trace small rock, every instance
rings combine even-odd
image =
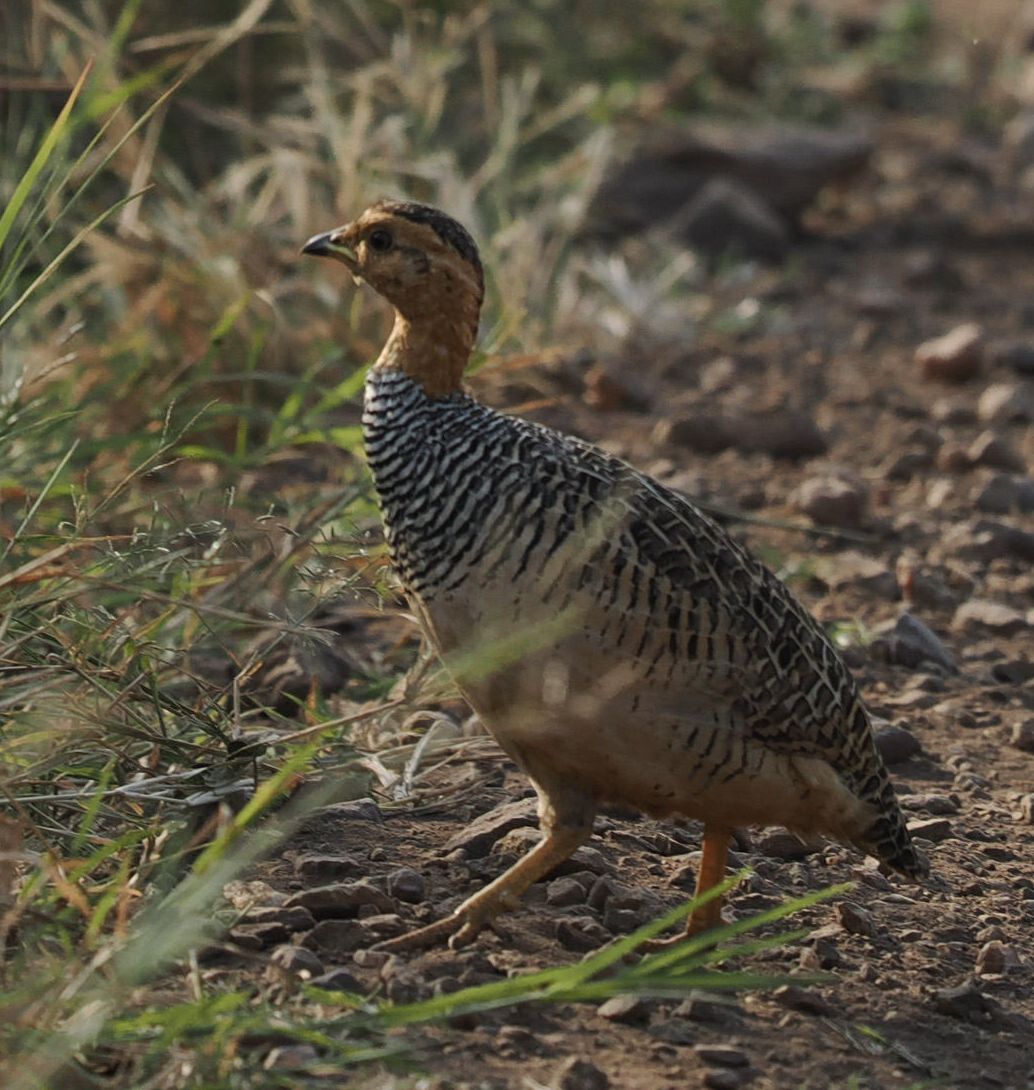
[[[711,1090],[738,1090],[743,1084],[743,1078],[738,1071],[728,1068],[705,1071],[702,1082],[703,1086]]]
[[[976,413],[969,399],[961,400],[955,397],[937,398],[930,407],[930,416],[935,423],[956,426],[966,426],[976,422]]]
[[[982,465],[1016,474],[1026,474],[1027,468],[1025,460],[1011,444],[993,431],[985,431],[968,447],[967,456],[972,464]]]
[[[991,669],[992,676],[996,682],[1011,685],[1023,685],[1034,678],[1034,662],[1024,658],[995,663]]]
[[[373,944],[399,935],[405,932],[406,928],[405,923],[397,913],[383,913],[362,917],[362,925],[367,937],[368,943]]]
[[[290,936],[290,932],[282,923],[275,921],[253,924],[240,924],[231,928],[229,932],[230,939],[238,946],[247,950],[260,950],[286,941]]]
[[[967,632],[985,630],[1002,637],[1011,637],[1027,630],[1029,626],[1025,616],[1018,611],[1003,604],[980,598],[973,598],[959,606],[953,618],[953,626],[956,630]]]
[[[710,253],[722,254],[726,252],[778,262],[784,258],[790,243],[790,233],[787,223],[749,186],[733,178],[717,176],[708,180],[672,221],[672,232],[690,245]]]
[[[694,1052],[703,1062],[729,1068],[737,1068],[749,1066],[749,1058],[744,1052],[731,1046],[702,1044],[694,1045]]]
[[[337,968],[321,973],[313,977],[310,983],[316,987],[329,991],[343,992],[357,994],[363,994],[364,990],[360,982],[353,974],[342,968]]]
[[[280,945],[270,955],[270,964],[280,969],[296,975],[307,975],[310,979],[323,973],[324,969],[322,962],[314,952],[304,947],[295,945]]]
[[[818,850],[816,845],[809,845],[794,834],[784,829],[770,829],[754,840],[754,849],[769,857],[790,860],[802,859],[813,854]]]
[[[973,500],[974,507],[978,510],[994,514],[1007,514],[1013,512],[1028,513],[1034,511],[1034,478],[1004,474],[997,474],[978,490]]]
[[[739,1021],[742,1013],[741,1008],[731,1000],[722,1000],[707,992],[693,989],[686,998],[672,1012],[674,1017],[687,1019],[691,1021],[722,1025],[726,1025]]]
[[[904,612],[897,619],[892,629],[881,636],[870,645],[870,653],[874,660],[916,669],[924,663],[932,663],[951,673],[958,673],[958,669],[952,656],[937,635],[921,620],[910,612]]]
[[[606,1000],[598,1009],[598,1014],[607,1020],[622,1024],[641,1024],[648,1020],[650,1011],[647,1003],[639,996],[619,995]]]
[[[977,418],[984,423],[995,425],[1004,425],[1014,423],[1027,423],[1034,420],[1034,392],[1028,384],[1016,383],[997,383],[989,386],[982,392],[977,402]]]
[[[826,452],[828,444],[825,437],[811,416],[806,411],[789,408],[782,408],[747,414],[740,417],[731,417],[727,422],[727,428],[735,446],[744,451],[768,453],[775,457],[797,459],[815,456]]]
[[[612,935],[594,918],[590,916],[569,917],[559,920],[556,925],[556,936],[558,943],[566,949],[579,953],[584,953],[597,950],[612,939]]]
[[[355,917],[363,906],[372,906],[378,912],[394,912],[397,906],[393,898],[366,879],[353,882],[333,884],[300,891],[289,897],[288,906],[299,905],[308,909],[317,920]]]
[[[344,878],[357,877],[364,873],[364,869],[356,859],[346,855],[337,855],[309,853],[299,856],[295,861],[295,871],[307,886],[321,886],[331,884]]]
[[[282,905],[287,899],[287,895],[274,890],[269,884],[259,880],[247,881],[235,880],[226,884],[223,889],[223,896],[236,910],[246,912],[255,907]]]
[[[451,838],[443,847],[447,853],[463,847],[470,859],[482,858],[489,854],[493,844],[511,830],[535,824],[537,809],[535,798],[528,798],[502,804],[479,816],[463,830]]]
[[[546,891],[546,903],[558,907],[564,907],[586,903],[586,891],[582,884],[571,877],[562,877],[554,880],[548,884]]]
[[[1013,725],[1010,736],[1010,744],[1023,751],[1034,753],[1034,717]]]
[[[861,486],[838,477],[826,475],[807,479],[790,494],[789,501],[817,524],[829,526],[858,527],[863,522],[866,511],[867,499],[865,491]]]
[[[280,907],[262,907],[253,909],[246,914],[240,923],[247,924],[280,923],[290,932],[308,931],[315,923],[315,918],[309,910],[299,905],[289,906],[285,905]]]
[[[997,1020],[1000,1010],[999,1005],[990,997],[981,992],[970,979],[956,987],[941,989],[934,993],[934,1007],[940,1013],[965,1021],[980,1024],[986,1024]]]
[[[680,446],[699,453],[708,454],[718,453],[732,446],[732,440],[721,418],[716,414],[700,413],[694,415],[662,420],[655,426],[652,435],[653,442],[658,446],[671,445]]]
[[[891,454],[880,464],[878,472],[884,479],[896,481],[908,481],[917,476],[925,476],[927,472],[934,464],[934,455],[928,450],[906,450],[896,454]]]
[[[797,985],[784,985],[773,991],[773,998],[784,1007],[803,1013],[815,1015],[829,1015],[833,1013],[833,1008],[816,992]]]
[[[1034,794],[1026,794],[1020,798],[1020,812],[1021,820],[1028,824],[1034,824]]]
[[[346,919],[324,919],[319,921],[303,940],[306,947],[327,958],[339,958],[343,955],[357,950],[370,944],[369,934],[363,924],[356,920]]]
[[[971,526],[961,528],[964,535],[963,548],[959,551],[963,556],[970,555],[973,559],[992,560],[1005,556],[1009,556],[1028,561],[1034,561],[1034,533],[1023,529],[993,520],[981,519]]]
[[[1001,974],[1018,965],[1019,960],[1014,948],[998,940],[993,940],[984,943],[977,955],[975,972],[979,975]]]
[[[608,1090],[610,1083],[608,1076],[591,1061],[574,1056],[570,1056],[561,1063],[550,1084],[556,1090]]]
[[[390,896],[406,903],[416,904],[424,902],[426,895],[426,885],[423,875],[410,868],[403,867],[391,872],[387,877],[386,883],[388,892]]]
[[[289,1044],[274,1047],[267,1054],[263,1060],[262,1065],[265,1070],[304,1069],[311,1067],[319,1058],[319,1052],[314,1046],[306,1044]]]
[[[905,810],[914,811],[921,811],[936,816],[949,816],[958,813],[958,806],[954,800],[947,796],[930,793],[917,793],[906,795],[898,796],[899,805]]]
[[[983,353],[984,333],[982,327],[975,323],[968,323],[956,327],[946,334],[922,343],[916,348],[915,357],[924,378],[941,381],[960,382],[973,378],[980,372]]]
[[[323,808],[319,813],[324,816],[343,820],[357,820],[368,821],[380,824],[384,820],[382,811],[376,802],[371,798],[363,798],[356,800],[333,804]]]
[[[944,818],[933,818],[926,820],[908,822],[908,830],[913,837],[920,837],[934,843],[940,842],[952,835],[952,823]]]
[[[843,929],[849,933],[872,937],[877,933],[877,927],[870,912],[851,902],[839,902],[835,907],[835,912],[838,920]]]
[[[906,728],[890,724],[878,725],[873,733],[877,750],[887,766],[901,763],[920,753],[922,748],[918,738]]]
[[[847,588],[891,601],[898,599],[901,592],[897,576],[886,568],[885,564],[858,551],[848,550],[831,557],[821,559],[817,566],[817,572],[820,578],[832,588],[838,590]]]

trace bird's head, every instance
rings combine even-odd
[[[302,253],[335,258],[344,264],[356,279],[364,280],[405,316],[417,319],[422,315],[457,309],[469,310],[472,303],[479,311],[484,291],[483,272],[476,244],[464,227],[443,212],[422,204],[382,200],[364,211],[357,219],[332,231],[312,237],[303,248]]]

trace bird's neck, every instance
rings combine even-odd
[[[460,391],[463,372],[470,358],[477,330],[477,317],[465,321],[447,313],[425,313],[410,319],[396,311],[392,332],[373,367],[377,369],[401,371],[419,383],[428,397],[438,399]]]

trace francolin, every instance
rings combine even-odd
[[[600,805],[622,803],[654,816],[682,814],[705,822],[698,893],[724,879],[732,829],[751,824],[781,824],[810,839],[825,836],[856,846],[912,880],[924,877],[928,864],[911,842],[855,682],[824,632],[779,580],[687,499],[589,444],[481,405],[462,389],[461,378],[476,339],[484,278],[477,247],[465,228],[441,211],[415,203],[380,201],[346,226],[312,238],[302,252],[336,259],[394,306],[394,326],[366,381],[362,428],[394,565],[424,631],[478,715],[505,752],[528,774],[537,792],[542,840],[509,870],[462,903],[450,916],[383,946],[401,950],[446,939],[461,945],[588,839]],[[690,934],[719,923],[720,901],[713,899],[689,918]]]

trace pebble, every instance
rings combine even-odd
[[[1028,824],[1034,825],[1034,794],[1026,794],[1020,798],[1020,814],[1021,820]]]
[[[815,456],[825,453],[828,446],[827,440],[810,414],[802,410],[790,408],[779,408],[730,418],[725,424],[734,445],[743,451],[767,453],[775,457],[797,459]]]
[[[877,926],[871,913],[853,902],[846,901],[838,903],[835,907],[835,914],[842,928],[849,933],[870,937],[876,936]]]
[[[640,996],[620,995],[606,1000],[598,1009],[598,1014],[603,1018],[621,1024],[642,1024],[648,1020],[650,1011],[648,1004]]]
[[[1004,684],[1013,685],[1023,685],[1034,678],[1034,662],[1024,658],[995,663],[992,667],[991,672],[994,680]]]
[[[1013,725],[1010,736],[1010,744],[1023,751],[1034,753],[1034,718]]]
[[[984,423],[995,425],[1015,423],[1026,423],[1034,420],[1034,393],[1028,383],[995,383],[985,388],[978,399],[976,409],[978,419]]]
[[[669,1018],[652,1023],[649,1027],[648,1031],[651,1037],[658,1041],[668,1044],[680,1046],[686,1046],[694,1043],[695,1035],[692,1029],[683,1021],[673,1018]]]
[[[355,917],[362,906],[371,906],[379,912],[394,912],[397,908],[395,900],[367,879],[359,881],[327,885],[300,891],[292,895],[287,902],[289,906],[299,905],[309,910],[317,920],[350,917]]]
[[[1004,637],[1011,637],[1025,631],[1030,627],[1024,614],[1008,606],[986,599],[972,598],[958,607],[955,612],[952,624],[954,629],[965,632],[987,630],[996,635]]]
[[[974,508],[992,514],[1027,513],[1034,511],[1034,478],[1005,474],[997,474],[988,481],[976,494],[973,499]]]
[[[952,823],[943,817],[938,817],[925,820],[908,822],[908,830],[912,836],[919,837],[934,843],[941,842],[952,835]]]
[[[410,868],[403,867],[391,872],[387,877],[386,884],[389,895],[400,901],[413,904],[422,903],[426,897],[426,885],[423,875]]]
[[[921,811],[934,816],[949,816],[958,813],[958,804],[948,796],[931,793],[917,793],[898,796],[898,802],[903,809],[911,811]]]
[[[975,465],[982,465],[1016,474],[1025,474],[1027,470],[1026,461],[1018,451],[1006,440],[991,430],[982,433],[971,445],[966,452],[969,460]]]
[[[715,454],[727,449],[732,445],[732,440],[721,418],[716,414],[699,413],[660,421],[653,430],[652,441],[656,446],[675,445],[701,454]]]
[[[344,954],[351,953],[371,944],[369,935],[364,924],[356,920],[344,919],[323,919],[307,934],[303,942],[306,947],[326,957],[339,957]]]
[[[307,974],[311,979],[325,972],[322,961],[313,951],[302,946],[288,944],[279,946],[271,953],[269,960],[271,965],[296,975]]]
[[[338,855],[309,853],[297,857],[294,864],[296,873],[307,886],[321,886],[330,884],[344,878],[358,877],[364,873],[364,869],[358,861],[348,855]]]
[[[238,911],[247,911],[257,906],[273,906],[285,904],[288,895],[275,890],[267,883],[257,880],[249,881],[235,880],[224,885],[222,895]]]
[[[686,998],[672,1012],[674,1017],[687,1019],[691,1021],[725,1025],[740,1020],[743,1009],[734,1001],[716,999],[712,993],[693,989]]]
[[[789,502],[818,524],[827,526],[858,527],[864,521],[867,505],[867,497],[864,487],[836,476],[825,475],[807,479],[790,494]]]
[[[560,877],[548,883],[546,890],[546,903],[556,907],[566,907],[586,903],[586,891],[582,884],[572,877]]]
[[[290,932],[281,922],[271,922],[251,924],[245,923],[232,927],[229,932],[230,939],[239,947],[246,950],[257,951],[287,941],[290,936]]]
[[[608,1090],[610,1081],[606,1073],[590,1061],[579,1057],[571,1056],[563,1061],[551,1080],[550,1086],[558,1090]]]
[[[906,728],[890,724],[876,726],[874,737],[877,750],[886,764],[891,765],[902,763],[921,752],[921,744],[918,738]]]
[[[383,813],[377,803],[371,798],[366,798],[333,804],[323,808],[319,813],[327,817],[348,820],[356,820],[369,821],[380,824],[384,821]]]
[[[772,829],[765,832],[754,840],[754,849],[766,856],[773,858],[795,860],[804,858],[815,853],[818,849],[816,845],[809,845],[794,834],[784,829]]]
[[[749,1057],[742,1051],[730,1046],[706,1044],[699,1044],[694,1046],[694,1052],[705,1063],[728,1068],[737,1068],[749,1066]]]
[[[932,663],[951,673],[958,673],[958,668],[952,656],[943,643],[929,627],[911,612],[906,611],[901,614],[890,631],[882,635],[870,645],[870,653],[874,660],[916,669],[924,663]]]
[[[444,846],[445,853],[461,848],[465,850],[469,859],[477,859],[486,856],[497,841],[513,829],[536,825],[536,801],[531,797],[501,804],[474,819],[467,827],[448,840]]]
[[[749,185],[735,178],[719,175],[709,178],[678,214],[674,222],[677,236],[693,247],[717,254],[733,252],[766,260],[782,261],[790,245],[790,231],[787,222],[772,209],[761,195]]]
[[[360,982],[353,974],[342,968],[335,968],[312,977],[310,983],[317,987],[330,991],[345,992],[363,995],[364,989]]]
[[[555,935],[558,942],[565,949],[580,953],[584,953],[597,950],[612,939],[612,935],[601,923],[591,916],[563,918],[557,922]]]
[[[934,1007],[940,1013],[971,1023],[986,1024],[996,1020],[999,1013],[999,1006],[992,998],[982,993],[971,979],[958,986],[938,990],[934,994]]]
[[[298,905],[290,906],[286,905],[278,907],[267,906],[251,909],[242,920],[241,924],[280,923],[290,932],[306,931],[312,928],[316,922],[312,913],[305,907]]]
[[[980,372],[983,354],[984,332],[978,323],[967,323],[956,327],[944,335],[924,342],[916,348],[915,357],[924,378],[941,381],[960,382],[973,378]]]
[[[1000,941],[990,941],[983,944],[978,953],[976,960],[975,971],[977,975],[989,975],[1000,974],[1006,971],[1007,965],[1006,952],[1008,948]]]
[[[773,998],[781,1005],[791,1010],[814,1015],[829,1015],[833,1013],[833,1008],[818,993],[798,985],[784,985],[773,991]]]
[[[740,1073],[733,1069],[725,1068],[705,1072],[702,1083],[709,1090],[736,1090],[743,1085],[743,1079]]]

